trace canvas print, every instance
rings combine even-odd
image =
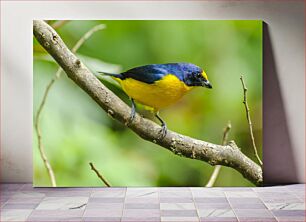
[[[85,20],[54,20],[42,21],[34,20],[33,39],[33,152],[34,169],[33,186],[40,187],[103,186],[107,187],[136,186],[182,187],[261,186],[263,182],[262,167],[262,28],[262,21],[256,20]]]

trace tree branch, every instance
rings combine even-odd
[[[250,111],[248,106],[247,97],[247,89],[243,79],[243,76],[240,77],[240,78],[242,85],[243,89],[244,97],[243,103],[245,107],[246,115],[249,127],[250,135],[253,147],[254,153],[255,156],[260,164],[260,165],[264,165],[263,164],[258,154],[257,150],[253,133],[252,124],[250,115]]]
[[[214,184],[219,174],[221,167],[221,165],[216,165],[214,168],[214,170],[207,184],[206,183],[206,187],[212,187]],[[228,135],[231,128],[231,124],[229,121],[227,125],[224,129],[223,132],[222,144],[221,142],[222,145],[226,145],[228,139]]]
[[[108,181],[104,178],[94,166],[93,163],[90,162],[89,164],[91,168],[91,170],[93,170],[96,174],[107,187],[111,187],[111,186]]]
[[[252,182],[257,185],[261,185],[263,181],[262,176],[262,170],[260,166],[255,163],[241,152],[237,146],[232,140],[227,146],[222,146],[191,138],[168,130],[167,135],[162,139],[160,139],[160,126],[150,120],[141,117],[140,115],[136,114],[135,118],[128,127],[142,138],[157,144],[169,150],[178,155],[200,160],[205,161],[212,165],[224,165],[235,169],[240,172],[243,176]],[[36,19],[33,24],[34,35],[40,43],[58,63],[72,80],[88,94],[91,98],[95,100],[102,109],[106,111],[108,115],[124,124],[128,122],[131,110],[129,106],[120,99],[111,91],[100,82],[82,63],[67,47],[54,29],[44,22]]]
[[[49,93],[52,87],[56,80],[60,78],[62,72],[62,68],[60,66],[54,76],[47,85],[41,102],[37,111],[36,117],[34,121],[34,126],[37,134],[38,144],[38,148],[40,152],[40,155],[43,161],[48,173],[51,183],[52,187],[56,187],[56,181],[55,177],[54,172],[45,152],[45,150],[42,141],[42,137],[40,127],[40,117],[47,99]],[[105,24],[100,24],[95,26],[83,35],[75,45],[72,50],[73,53],[77,53],[76,52],[91,35],[97,31],[101,30],[105,28]]]

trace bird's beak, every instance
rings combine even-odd
[[[203,86],[207,88],[211,89],[212,87],[211,83],[207,80],[203,82]]]

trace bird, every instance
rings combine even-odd
[[[162,127],[160,131],[162,139],[167,135],[167,126],[165,121],[159,116],[159,111],[175,103],[189,91],[196,87],[205,87],[211,89],[212,86],[208,79],[207,74],[198,66],[191,63],[180,62],[178,63],[152,64],[136,67],[117,74],[98,71],[99,75],[103,74],[104,75],[110,76],[120,83],[123,90],[129,97],[131,101],[131,112],[129,122],[134,120],[136,112],[136,108],[135,101],[151,109],[156,117],[160,122]]]

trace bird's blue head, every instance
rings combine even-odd
[[[179,63],[180,67],[184,74],[184,80],[183,78],[184,83],[188,86],[201,86],[209,88],[212,88],[212,86],[208,79],[207,74],[199,67],[193,64],[189,63]]]

